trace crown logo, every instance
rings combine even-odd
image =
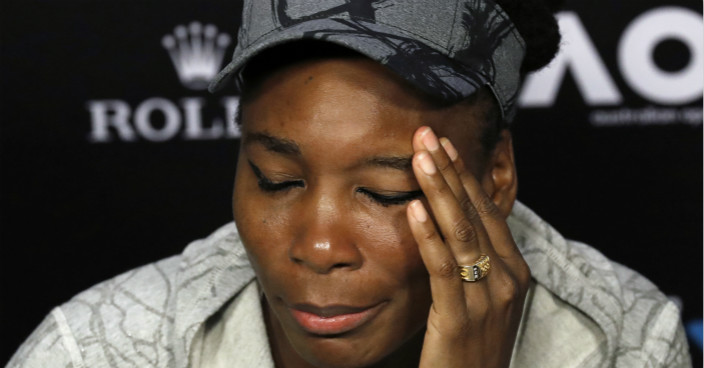
[[[165,35],[162,39],[162,46],[167,50],[181,82],[185,87],[195,90],[204,90],[219,71],[222,64],[225,50],[231,41],[230,36],[224,33],[218,34],[217,26],[210,24],[203,26],[200,22],[194,21],[187,26],[181,25],[176,26],[173,33]]]

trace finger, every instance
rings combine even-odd
[[[524,262],[523,267],[513,267],[519,269],[517,273],[498,256],[492,244],[490,230],[484,226],[483,219],[475,208],[460,174],[466,171],[457,151],[447,138],[438,140],[430,129],[420,131],[420,145],[414,140],[414,148],[425,148],[425,152],[421,151],[414,156],[414,171],[434,213],[438,226],[445,236],[446,242],[438,241],[449,246],[455,262],[470,265],[476,261],[478,253],[467,258],[464,254],[468,251],[467,243],[475,246],[468,249],[471,255],[473,248],[489,255],[492,268],[486,278],[475,283],[465,283],[460,279],[459,283],[464,285],[456,287],[463,290],[464,304],[469,321],[483,321],[492,308],[511,309],[515,300],[520,299],[528,285],[529,277],[519,276],[530,272],[521,272],[522,268],[528,269]],[[459,233],[463,223],[470,224],[474,234],[474,241],[464,242],[453,236]],[[450,205],[444,204],[440,207],[449,211],[438,211],[437,198],[448,198],[446,186],[454,195],[456,201],[450,201]],[[431,290],[433,294],[434,308],[443,311],[450,308],[441,303],[436,304],[438,286],[434,286],[431,275]],[[456,205],[466,195],[468,205],[460,206],[461,211],[459,218],[452,204]],[[440,240],[437,228],[431,224],[433,233],[427,236]],[[424,207],[418,202],[408,209],[417,212]],[[447,219],[454,219],[451,233],[445,227],[448,223]],[[461,311],[462,307],[452,307],[451,316]],[[432,269],[433,265],[426,261],[426,256],[421,253],[427,268]],[[426,176],[424,181],[417,171],[418,167]],[[473,189],[483,190],[475,180]],[[433,166],[429,163],[428,154],[431,155]],[[427,189],[434,186],[435,194]],[[421,216],[427,220],[427,216],[424,212]],[[512,237],[509,244],[514,244]],[[415,234],[416,239],[422,237]],[[458,300],[457,304],[463,303]]]
[[[489,240],[484,228],[480,221],[471,221],[468,215],[460,206],[448,184],[439,171],[430,155],[426,150],[414,154],[413,169],[420,186],[425,194],[440,231],[446,240],[457,261],[461,264],[472,264],[482,252],[486,252],[491,247],[487,244]]]
[[[469,198],[463,187],[462,182],[446,150],[441,145],[439,140],[430,127],[421,127],[414,136],[414,147],[416,151],[425,150],[429,152],[442,176],[459,202],[462,209],[471,204]]]
[[[459,155],[455,155],[453,160],[454,167],[457,172],[465,192],[468,196],[472,205],[473,211],[480,219],[485,228],[494,251],[502,258],[511,258],[522,257],[514,241],[507,224],[502,214],[492,200],[486,193],[477,179],[466,167],[463,161]],[[451,152],[456,152],[455,148],[449,140],[442,140],[442,144],[446,151]]]
[[[460,170],[464,171],[464,164],[456,148],[452,144],[449,139],[445,137],[438,139],[430,127],[423,127],[417,130],[417,134],[414,137],[414,149],[419,150],[424,148],[430,153],[437,167],[460,204],[460,207],[467,216],[476,229],[485,227],[464,187],[464,184],[459,174]]]
[[[464,162],[460,156],[457,150],[448,138],[444,137],[439,140],[444,149],[448,154],[448,156],[452,162],[455,169],[458,175],[464,171]]]
[[[464,165],[457,150],[447,137],[443,137],[438,140],[430,128],[425,129],[427,130],[420,129],[420,141],[427,147],[435,150],[429,151],[436,165],[457,198],[461,208],[475,228],[479,229],[484,227],[482,220],[475,209],[459,174],[460,170],[464,170]]]
[[[519,280],[530,280],[530,271],[515,243],[503,216],[490,198],[483,189],[480,183],[476,178],[466,167],[457,150],[449,139],[441,137],[440,142],[446,152],[453,163],[455,169],[463,184],[463,189],[469,196],[474,210],[473,213],[480,217],[489,237],[491,246],[497,255],[504,258],[510,263],[511,269],[511,273],[517,276]],[[493,217],[488,215],[493,213]],[[478,201],[476,198],[482,198]]]
[[[467,316],[466,299],[456,259],[441,238],[436,227],[430,219],[426,209],[421,201],[415,199],[407,207],[408,222],[413,236],[418,245],[419,251],[430,276],[430,282],[433,304],[433,310],[441,316],[459,317],[460,321]]]

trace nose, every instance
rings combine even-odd
[[[343,211],[337,206],[327,205],[320,200],[313,206],[308,206],[308,211],[301,211],[296,226],[298,230],[289,249],[289,259],[294,262],[320,274],[327,274],[339,270],[355,270],[360,268],[363,262],[363,257],[356,243],[350,219],[346,215],[350,211]],[[311,207],[316,210],[310,211]]]

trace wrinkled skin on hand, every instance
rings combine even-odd
[[[408,206],[409,223],[430,276],[433,302],[429,315],[420,363],[420,367],[508,367],[530,280],[530,271],[514,242],[504,216],[473,175],[467,171],[457,151],[447,138],[438,140],[430,128],[423,127],[414,134],[414,154],[413,168],[436,221],[431,221],[424,204],[417,199]],[[458,265],[473,265],[481,255],[489,256],[491,267],[487,276],[474,282],[467,282],[459,278]]]

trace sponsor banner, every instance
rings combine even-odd
[[[49,310],[87,287],[139,265],[181,252],[189,241],[203,236],[231,219],[230,199],[240,132],[234,122],[239,100],[232,87],[215,96],[205,91],[208,81],[233,53],[241,8],[240,1],[218,0],[64,1],[6,0],[0,13],[2,97],[0,101],[0,168],[1,172],[0,229],[3,303],[0,303],[0,324],[6,332],[0,360],[5,362]]]
[[[240,132],[234,121],[239,101],[237,96],[220,97],[220,107],[208,106],[208,99],[201,97],[182,97],[177,101],[157,96],[148,98],[134,106],[121,99],[95,99],[86,102],[86,108],[90,114],[90,131],[88,138],[91,143],[128,142],[139,140],[154,142],[163,142],[175,139],[192,140],[210,140],[239,138]],[[186,25],[176,25],[172,33],[165,34],[161,41],[163,48],[167,51],[179,81],[186,89],[199,92],[206,91],[209,83],[222,68],[225,55],[231,43],[231,36],[218,30],[216,25],[193,21]],[[213,110],[220,112],[213,118]]]
[[[597,127],[632,125],[658,125],[677,124],[700,125],[702,121],[701,101],[704,84],[704,26],[701,12],[683,6],[661,5],[651,8],[637,7],[643,11],[631,19],[618,19],[617,33],[606,32],[598,27],[605,23],[603,19],[599,22],[589,23],[591,17],[596,16],[597,9],[563,11],[557,15],[563,39],[561,51],[548,67],[526,78],[519,99],[520,106],[524,108],[550,109],[555,107],[558,94],[566,78],[571,78],[575,84],[583,105],[587,107],[586,121]],[[615,51],[611,46],[615,38]]]

